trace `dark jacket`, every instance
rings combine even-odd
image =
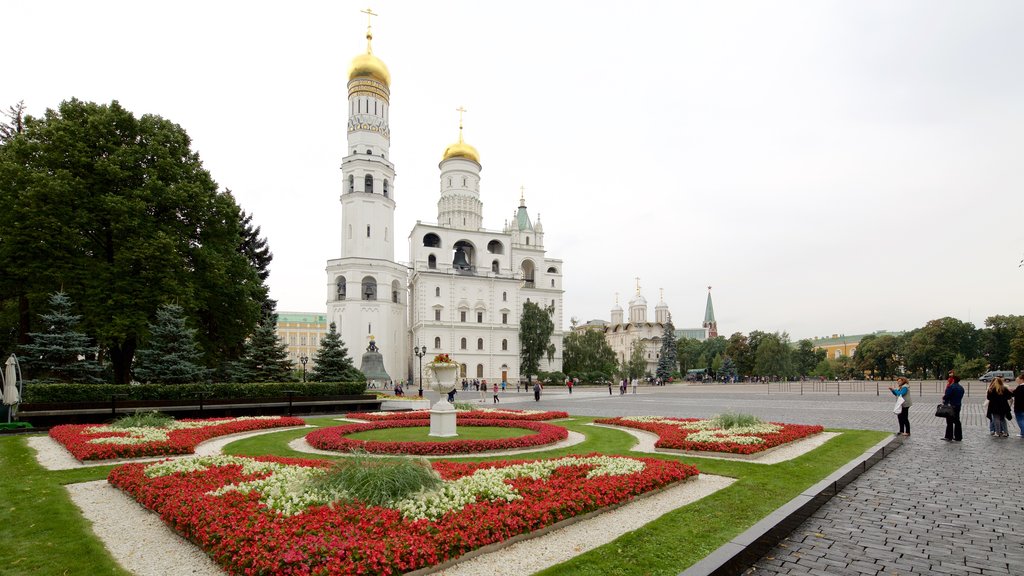
[[[1013,396],[1009,390],[1005,390],[1003,394],[999,394],[994,390],[988,390],[987,395],[989,405],[986,417],[1000,417],[1010,419],[1010,413],[1009,401]]]
[[[947,387],[942,399],[942,403],[957,407],[961,407],[963,397],[965,392],[963,387],[958,383],[952,383]]]
[[[1015,414],[1024,412],[1024,384],[1020,384],[1014,389],[1013,394],[1014,402],[1013,407],[1013,411]]]

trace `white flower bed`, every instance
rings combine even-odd
[[[107,425],[94,426],[83,430],[84,434],[111,433],[125,433],[127,436],[114,436],[89,439],[87,443],[100,444],[121,444],[125,445],[140,444],[151,442],[162,442],[167,440],[170,432],[176,430],[200,428],[219,425],[237,421],[278,419],[278,416],[254,416],[208,421],[198,421],[190,422],[176,421],[164,427],[135,427],[117,428]]]
[[[675,420],[654,416],[626,416],[622,420],[677,426],[685,430],[695,430],[685,438],[690,442],[703,443],[730,442],[745,445],[762,444],[766,441],[752,434],[765,434],[776,433],[782,430],[781,426],[772,423],[762,422],[749,426],[739,426],[726,429],[721,428],[716,419],[706,419],[689,422]]]
[[[498,500],[511,501],[521,498],[505,480],[523,477],[535,479],[547,478],[558,468],[566,466],[593,465],[593,469],[588,473],[587,478],[632,474],[644,470],[645,464],[640,460],[602,456],[582,457],[574,456],[498,468],[482,468],[469,475],[453,481],[445,481],[436,491],[424,492],[396,502],[391,505],[409,519],[438,519],[448,512],[460,510],[467,505],[484,500]],[[258,461],[248,458],[225,455],[219,455],[160,462],[146,467],[145,474],[151,478],[182,472],[195,472],[218,466],[240,465],[244,474],[268,474],[264,478],[227,485],[209,493],[216,497],[232,491],[247,492],[254,490],[258,492],[263,503],[285,515],[294,515],[311,506],[327,504],[344,498],[346,494],[311,488],[312,480],[327,473],[326,469]]]

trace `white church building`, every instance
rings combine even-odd
[[[447,353],[460,364],[462,377],[512,382],[527,375],[519,373],[519,319],[525,302],[553,308],[555,355],[541,362],[542,371],[562,369],[563,263],[546,255],[542,222],[531,220],[522,195],[515,219],[499,230],[483,229],[483,203],[481,197],[481,161],[478,151],[463,140],[461,117],[458,141],[445,150],[439,164],[439,195],[436,225],[418,222],[408,236],[409,264],[396,262],[394,216],[396,205],[395,168],[389,158],[390,73],[382,61],[371,53],[372,34],[367,28],[367,53],[356,56],[349,69],[347,150],[342,162],[341,257],[327,261],[327,310],[356,363],[372,335],[382,354],[389,378],[396,381],[418,377],[418,366],[412,353],[415,346],[426,346],[425,364],[436,354]]]

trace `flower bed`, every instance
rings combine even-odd
[[[273,457],[249,458],[233,456],[201,457],[146,465],[135,462],[112,470],[108,481],[162,517],[167,524],[198,545],[229,573],[298,575],[399,574],[440,564],[470,551],[618,503],[698,474],[697,469],[677,461],[592,455],[545,460],[478,463],[432,463],[433,468],[445,481],[439,490],[394,503],[388,507],[372,506],[298,489],[306,479],[325,473],[326,462]]]
[[[403,442],[367,441],[345,438],[346,435],[364,431],[408,427],[423,427],[429,425],[429,421],[424,419],[412,420],[400,419],[398,420],[363,423],[317,429],[306,436],[307,442],[315,448],[347,452],[357,450],[381,454],[405,454],[438,456],[526,448],[547,445],[566,439],[569,433],[565,428],[545,423],[524,421],[475,419],[461,422],[461,426],[478,426],[528,429],[538,433],[520,437],[479,440],[456,440],[441,442]]]
[[[654,446],[658,448],[743,454],[751,454],[759,452],[822,432],[824,427],[817,425],[803,425],[779,423],[762,423],[751,426],[726,429],[718,428],[714,420],[709,420],[642,416],[596,419],[595,423],[629,427],[656,433],[660,437]]]
[[[99,460],[138,457],[191,454],[199,443],[212,438],[229,434],[278,427],[304,426],[305,422],[301,418],[288,417],[249,417],[201,419],[184,419],[176,421],[166,427],[144,427],[114,428],[107,425],[59,425],[50,430],[49,436],[64,446],[79,460]]]
[[[555,419],[568,417],[568,413],[561,411],[505,410],[497,409],[477,409],[457,412],[457,419],[460,423],[469,420],[477,419],[498,420],[539,421]],[[422,420],[430,418],[430,410],[416,410],[403,412],[368,412],[350,413],[345,416],[354,419],[378,421]]]

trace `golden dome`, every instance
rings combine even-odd
[[[462,141],[460,136],[460,141],[449,146],[445,150],[443,155],[442,162],[454,158],[464,158],[480,164],[480,157],[478,151],[472,146]]]
[[[352,61],[349,68],[349,81],[362,77],[368,77],[380,81],[390,88],[390,74],[385,64],[370,52],[358,55]]]

